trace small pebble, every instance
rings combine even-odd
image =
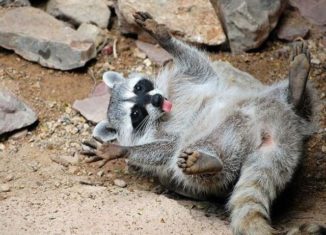
[[[5,177],[5,181],[8,182],[13,180],[14,178],[14,176],[12,175],[8,175]]]
[[[104,171],[102,170],[98,172],[97,171],[97,175],[100,177],[102,177],[104,175]]]
[[[148,58],[143,61],[144,63],[147,67],[151,66],[152,63],[151,62]]]
[[[5,149],[5,145],[1,143],[0,144],[0,151],[4,151]]]
[[[10,190],[10,189],[9,185],[5,184],[1,184],[3,185],[0,185],[0,192],[9,192]]]
[[[119,187],[123,188],[127,186],[127,183],[123,180],[119,179],[115,179],[114,181],[114,185],[118,186]]]
[[[326,153],[326,146],[324,146],[326,145],[322,146],[322,152],[325,153]]]
[[[314,59],[311,59],[311,63],[314,64],[319,65],[320,64],[320,60],[316,58],[312,58]]]

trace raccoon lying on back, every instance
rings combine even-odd
[[[113,89],[107,115],[108,120],[98,124],[94,130],[93,136],[106,142],[116,137],[120,145],[105,143],[98,148],[89,144],[93,149],[88,150],[86,154],[95,154],[105,159],[113,159],[124,155],[129,157],[129,164],[136,166],[144,172],[158,177],[163,185],[178,193],[192,198],[203,199],[207,197],[224,195],[233,189],[228,205],[231,215],[231,224],[234,234],[267,235],[277,232],[270,226],[270,216],[271,204],[290,180],[300,160],[305,137],[313,133],[313,91],[306,85],[310,67],[309,54],[305,43],[298,43],[294,49],[290,69],[289,79],[267,87],[251,77],[244,79],[230,78],[219,73],[214,64],[202,53],[171,36],[165,26],[157,23],[148,13],[137,12],[134,16],[137,24],[154,37],[162,47],[173,56],[174,64],[165,67],[153,82],[141,74],[132,74],[129,79],[124,79],[119,73],[107,72],[102,76],[107,85]],[[325,234],[325,229],[318,226],[302,226],[288,234]]]

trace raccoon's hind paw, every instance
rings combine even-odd
[[[182,169],[185,174],[213,174],[217,173],[221,170],[223,166],[221,161],[216,157],[207,154],[200,151],[193,151],[190,149],[186,149],[186,150],[182,152],[177,163],[180,168]]]
[[[290,64],[289,79],[289,97],[288,95],[289,102],[293,104],[295,108],[299,107],[303,101],[304,97],[304,93],[309,74],[310,68],[310,53],[306,42],[296,42],[292,47],[290,59],[291,60]]]
[[[149,13],[145,12],[139,12],[139,11],[133,14],[136,23],[153,37],[160,43],[164,43],[165,42],[171,38],[171,36],[167,28],[164,24],[160,24],[156,21],[153,18]]]

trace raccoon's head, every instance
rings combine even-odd
[[[164,114],[171,111],[172,104],[164,96],[161,91],[154,88],[154,83],[143,74],[135,73],[130,74],[128,79],[125,79],[121,74],[110,71],[103,74],[103,80],[107,86],[112,89],[110,102],[108,107],[107,116],[107,120],[98,124],[94,130],[93,135],[96,138],[105,142],[117,138],[120,142],[125,139],[131,138],[138,135],[142,135],[147,128],[155,128],[155,124],[160,118]]]

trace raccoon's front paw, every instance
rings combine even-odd
[[[127,153],[127,149],[126,149],[121,146],[115,144],[109,143],[100,144],[96,141],[94,140],[90,140],[88,141],[84,141],[82,144],[83,149],[81,153],[90,157],[90,159],[88,159],[88,162],[91,162],[99,160],[103,160],[107,161],[119,158],[125,156]]]
[[[219,172],[222,168],[222,162],[216,157],[207,154],[200,151],[194,151],[190,149],[186,149],[186,150],[182,152],[177,163],[180,168],[182,169],[185,174],[214,174]]]
[[[135,21],[138,25],[152,36],[159,42],[163,43],[170,39],[172,37],[171,36],[167,28],[164,24],[160,24],[154,20],[152,16],[149,13],[145,12],[140,12],[140,11],[133,14]]]

